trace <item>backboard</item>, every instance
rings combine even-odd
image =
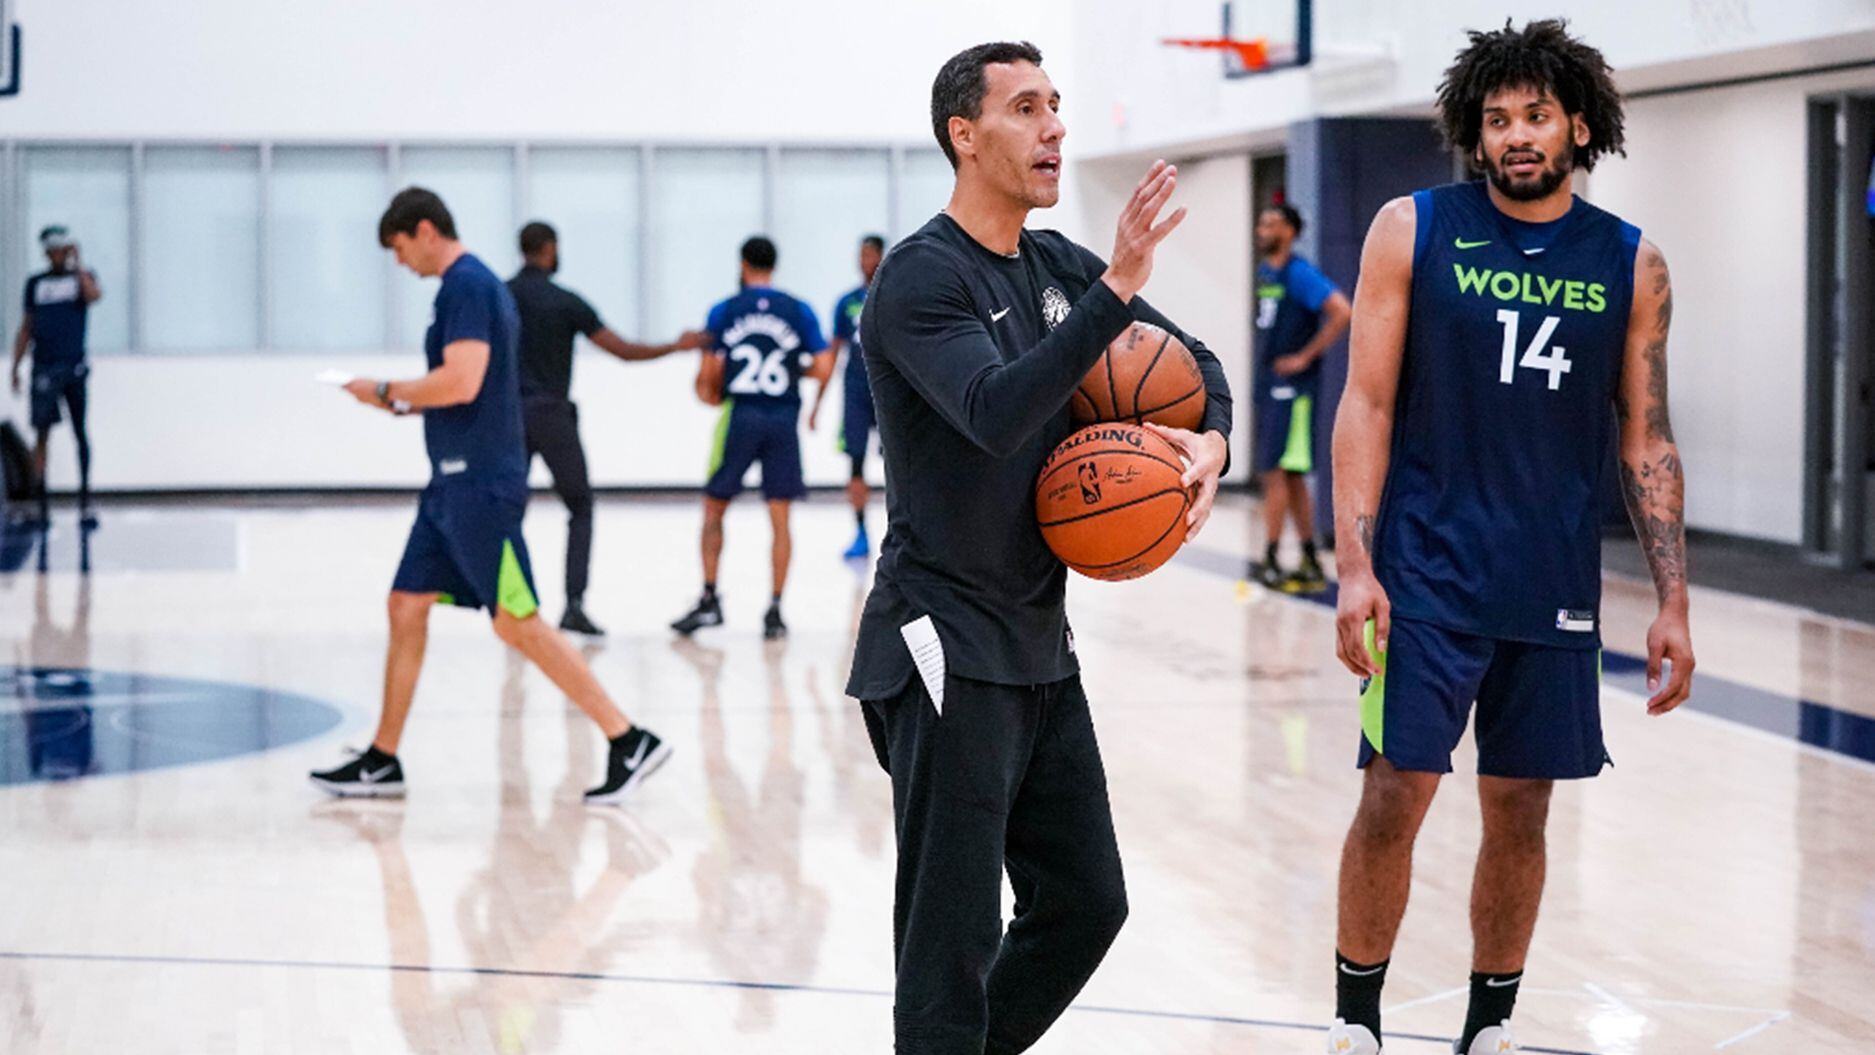
[[[1215,37],[1170,38],[1162,42],[1168,45],[1220,52],[1226,78],[1240,78],[1309,65],[1313,57],[1312,0],[1226,0],[1221,5],[1221,34]]]

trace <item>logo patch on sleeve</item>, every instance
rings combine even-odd
[[[1556,629],[1567,632],[1592,633],[1596,628],[1596,613],[1591,610],[1580,610],[1558,609],[1556,619]]]

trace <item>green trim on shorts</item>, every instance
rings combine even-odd
[[[1281,470],[1294,473],[1310,473],[1313,469],[1312,449],[1313,445],[1312,414],[1312,398],[1304,394],[1293,399],[1289,432],[1285,449],[1278,466]]]
[[[1363,688],[1360,700],[1362,729],[1365,736],[1375,752],[1383,754],[1385,675],[1387,656],[1376,648],[1376,623],[1369,619],[1364,628],[1364,644],[1368,653],[1380,667],[1380,673],[1368,679]]]
[[[713,436],[709,465],[706,478],[714,477],[721,470],[726,454],[726,442],[734,405],[733,399],[724,399]]]
[[[454,606],[456,602],[453,594],[440,592],[436,596],[435,603],[448,606]]]
[[[535,614],[538,608],[537,602],[522,570],[511,540],[504,540],[501,562],[498,577],[497,602],[500,608],[517,619],[525,619]]]

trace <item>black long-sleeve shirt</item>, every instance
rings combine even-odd
[[[1165,327],[1193,352],[1204,378],[1208,401],[1202,430],[1230,435],[1232,402],[1221,364],[1207,348],[1136,297],[1125,304],[1102,281],[1106,262],[1054,231],[1023,231],[1016,256],[1004,256],[978,244],[948,215],[940,214],[892,250],[880,267],[859,324],[886,464],[888,521],[873,588],[862,617],[847,694],[866,700],[896,695],[914,671],[900,627],[928,614],[937,628],[950,674],[988,682],[1027,685],[1056,681],[1078,672],[1065,613],[1065,568],[1043,542],[1034,514],[1034,484],[1046,455],[1073,430],[1067,400],[1107,346],[1135,319]]]

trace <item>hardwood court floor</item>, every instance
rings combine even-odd
[[[84,739],[76,768],[117,768],[160,756],[135,709],[164,707],[156,676],[260,687],[335,705],[334,730],[299,740],[273,714],[168,734],[275,745],[206,762],[0,787],[0,1047],[10,1052],[888,1052],[892,838],[888,784],[840,687],[867,572],[839,561],[852,521],[836,497],[799,510],[787,643],[763,644],[767,525],[753,502],[732,509],[722,581],[729,626],[684,645],[663,629],[696,591],[693,503],[614,499],[601,504],[591,613],[613,633],[592,662],[625,707],[676,745],[672,763],[625,809],[585,809],[577,793],[598,778],[599,738],[539,675],[512,662],[476,615],[441,610],[403,754],[412,790],[404,804],[325,801],[303,778],[370,736],[384,637],[382,598],[411,514],[410,504],[113,509],[91,547],[94,573],[81,581],[69,527],[52,539],[49,574],[0,574],[0,663],[136,674]],[[1356,798],[1354,681],[1333,663],[1329,609],[1237,584],[1254,507],[1234,499],[1181,561],[1137,584],[1073,584],[1071,610],[1106,756],[1134,913],[1108,960],[1038,1053],[1315,1053],[1331,1002],[1334,881],[1339,843]],[[1649,719],[1612,666],[1604,703],[1615,767],[1600,779],[1559,789],[1553,816],[1549,891],[1517,1019],[1533,1052],[1847,1052],[1875,1046],[1875,766],[1706,713]],[[1695,591],[1703,695],[1757,713],[1793,699],[1869,715],[1875,633],[1777,606]],[[1468,948],[1465,901],[1478,825],[1468,746],[1419,839],[1414,896],[1388,986],[1389,1052],[1436,1053],[1462,1019]],[[557,618],[563,517],[549,498],[537,500],[527,525],[547,612]],[[1621,581],[1609,589],[1610,651],[1639,651],[1650,591]],[[21,767],[45,763],[12,722],[0,750]],[[30,708],[1,694],[0,719]]]

